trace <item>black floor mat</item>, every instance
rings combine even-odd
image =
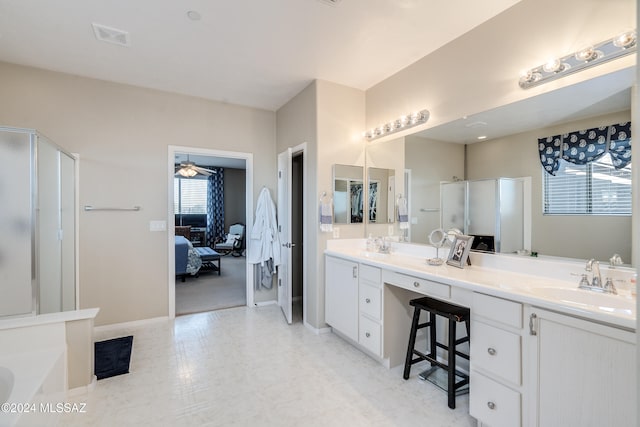
[[[132,349],[133,336],[128,336],[99,342],[95,342],[94,355],[95,362],[94,369],[95,374],[98,380],[123,374],[129,373],[130,360]]]

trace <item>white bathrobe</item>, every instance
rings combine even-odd
[[[261,190],[258,200],[255,215],[255,220],[249,241],[247,261],[252,264],[260,264],[263,266],[266,261],[272,258],[274,266],[281,265],[281,247],[279,239],[275,205],[270,195],[269,191],[266,187]]]

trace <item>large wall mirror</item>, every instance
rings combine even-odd
[[[338,224],[362,223],[364,220],[364,202],[365,194],[363,182],[363,166],[357,166],[334,164],[333,167],[333,188],[334,222]]]
[[[367,218],[370,223],[387,224],[394,222],[395,204],[395,170],[381,168],[367,167],[367,177],[368,191],[367,198],[368,214]]]
[[[429,232],[440,227],[440,184],[462,180],[479,180],[503,177],[511,178],[530,177],[530,199],[524,201],[529,227],[531,250],[543,255],[583,259],[595,258],[606,263],[614,253],[620,254],[625,263],[631,263],[631,238],[632,217],[628,215],[544,215],[542,211],[543,175],[538,148],[538,138],[631,121],[631,87],[635,81],[634,69],[625,69],[491,110],[476,114],[411,135],[389,141],[367,144],[366,165],[377,167],[383,162],[391,163],[396,172],[396,192],[408,197],[410,224],[407,237],[411,242],[428,243]]]

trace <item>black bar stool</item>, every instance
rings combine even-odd
[[[407,380],[410,375],[411,366],[424,360],[430,362],[431,366],[437,366],[447,370],[447,391],[449,408],[455,409],[455,401],[456,391],[469,383],[469,376],[456,370],[455,360],[457,355],[469,361],[469,355],[456,350],[457,345],[470,341],[470,309],[428,297],[423,297],[409,301],[414,308],[414,312],[404,370],[403,378]],[[436,316],[446,317],[449,321],[448,344],[443,344],[437,341],[436,330]],[[428,354],[419,351],[414,348],[418,330],[429,326],[429,335],[430,349]],[[457,322],[465,322],[467,336],[456,340],[456,326]],[[443,363],[437,360],[437,347],[447,350],[448,358],[447,363]],[[429,312],[429,321],[422,324],[418,323],[422,310]],[[455,381],[457,375],[463,379],[459,383]],[[413,359],[414,355],[419,356]]]

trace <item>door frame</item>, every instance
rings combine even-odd
[[[302,281],[302,296],[303,324],[308,325],[307,321],[308,285],[308,271],[306,268],[308,261],[309,232],[308,228],[309,224],[308,220],[309,216],[309,200],[308,196],[309,182],[307,141],[292,147],[288,147],[276,155],[281,154],[284,150],[291,149],[291,160],[298,155],[302,154],[302,169],[303,184],[302,197],[302,213],[303,217],[302,222]],[[276,305],[279,300],[279,295],[276,295]],[[288,166],[290,171],[292,166],[290,163]],[[289,268],[289,274],[291,274],[291,268]]]
[[[174,197],[173,190],[175,170],[175,153],[185,153],[215,157],[221,157],[245,160],[245,195],[246,199],[245,222],[245,236],[251,236],[253,207],[253,153],[228,151],[175,145],[168,145],[168,167],[167,190],[168,199],[167,210],[167,247],[168,285],[168,318],[175,319],[175,254],[173,249],[175,244],[175,222],[173,209]],[[253,271],[252,265],[246,262],[246,306],[254,306]]]

